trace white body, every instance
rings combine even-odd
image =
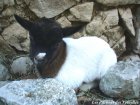
[[[96,79],[100,79],[106,73],[110,66],[114,65],[117,61],[116,55],[114,51],[110,47],[108,43],[101,39],[96,37],[82,37],[78,39],[67,38],[63,38],[64,42],[66,43],[67,53],[66,59],[64,63],[59,71],[57,76],[54,78],[61,82],[75,89],[79,87],[83,82],[89,83],[94,81]],[[43,53],[42,54],[43,56]]]
[[[114,65],[117,61],[117,58],[115,53],[112,48],[111,49],[108,43],[107,43],[103,40],[96,37],[82,37],[78,39],[66,38],[62,39],[66,42],[67,50],[67,54],[65,62],[62,66],[61,69],[58,74],[55,78],[65,84],[73,88],[77,88],[84,82],[88,83],[94,81],[95,79],[99,79],[106,73],[110,66]]]

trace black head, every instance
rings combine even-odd
[[[15,18],[19,24],[27,30],[29,31],[30,36],[31,52],[31,56],[33,56],[33,57],[40,52],[47,52],[49,48],[53,47],[53,46],[62,41],[62,38],[65,37],[69,36],[80,30],[82,27],[83,26],[69,27],[63,28],[55,21],[51,19],[46,18],[44,17],[35,22],[32,22],[24,19],[16,15],[15,14]]]

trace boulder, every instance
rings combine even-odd
[[[71,21],[75,21],[90,22],[91,21],[93,10],[94,3],[92,2],[85,2],[85,3],[77,5],[71,8],[70,11],[71,15],[68,16],[68,19]]]
[[[34,80],[30,79],[28,80],[14,81],[7,84],[0,88],[0,97],[6,100],[7,105],[77,105],[77,100],[76,95],[74,91],[75,90],[73,90],[59,82],[53,79],[36,79]]]
[[[11,65],[11,72],[14,74],[26,74],[30,72],[31,72],[31,71],[33,67],[33,63],[29,57],[20,57],[16,59],[15,59]]]
[[[132,21],[133,17],[133,16],[130,8],[119,8],[118,10],[121,18],[125,27],[126,27],[131,34],[131,35],[135,36],[135,30],[133,24],[133,19]]]
[[[0,81],[6,80],[10,78],[10,74],[9,74],[8,70],[4,65],[0,64]]]
[[[20,51],[24,51],[28,52],[29,50],[29,37],[28,32],[17,23],[14,23],[9,26],[10,27],[5,28],[3,32],[2,31],[2,36],[7,43],[11,46]]]
[[[34,0],[28,1],[30,0],[23,0],[25,1],[27,5],[29,5],[30,10],[34,12],[38,17],[44,17],[51,18],[56,16],[60,14],[71,7],[76,4],[76,0],[40,0],[42,1],[38,0]]]
[[[122,5],[135,4],[140,4],[140,1],[138,0],[94,0],[97,2],[107,6],[117,6]]]
[[[110,68],[110,69],[102,79],[101,78],[100,84],[99,86],[101,91],[105,94],[111,97],[120,98],[132,99],[133,98],[139,98],[140,96],[140,61],[125,61],[127,62],[122,61],[120,62],[119,62],[115,65]]]

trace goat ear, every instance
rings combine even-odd
[[[33,23],[27,20],[26,20],[19,16],[15,14],[14,15],[14,16],[17,22],[23,27],[27,30],[29,31],[33,25]]]
[[[79,31],[83,26],[83,25],[79,26],[76,26],[63,28],[62,31],[64,36],[62,37],[66,37],[71,35]]]

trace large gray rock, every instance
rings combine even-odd
[[[102,79],[101,78],[100,85],[100,90],[105,94],[111,97],[115,97],[120,98],[120,97],[128,99],[135,98],[139,98],[140,96],[140,61],[130,61],[124,62],[122,61],[118,63],[114,66],[110,68],[110,69]]]
[[[7,104],[8,105],[77,105],[77,99],[74,90],[71,90],[69,87],[65,86],[57,81],[52,79],[37,79],[35,80],[28,80],[14,81],[12,82],[7,84],[0,88],[0,97],[1,97],[6,100]]]
[[[123,22],[123,23],[127,29],[128,29],[131,34],[131,35],[135,36],[135,30],[133,24],[133,19],[132,21],[133,17],[133,16],[130,8],[119,8],[118,10],[121,18]]]
[[[85,2],[85,3],[77,5],[71,8],[70,11],[72,15],[68,16],[68,19],[71,21],[75,21],[90,22],[91,21],[93,10],[94,3],[92,2]]]
[[[29,57],[20,57],[16,59],[15,59],[11,65],[11,72],[14,74],[26,74],[30,72],[31,72],[31,71],[33,67],[33,63]]]
[[[42,1],[38,0],[29,0],[31,1],[27,0],[24,0],[31,10],[32,11],[39,17],[44,17],[51,18],[56,16],[63,12],[71,7],[76,4],[76,0],[40,0]]]
[[[109,6],[115,6],[122,5],[135,4],[140,4],[140,0],[95,0],[96,2]]]
[[[0,81],[9,79],[10,77],[8,70],[4,65],[0,64]]]
[[[13,24],[6,28],[4,30],[2,34],[3,37],[6,42],[15,48],[20,51],[28,51],[29,49],[29,39],[28,32],[24,29],[17,23],[13,23]]]

